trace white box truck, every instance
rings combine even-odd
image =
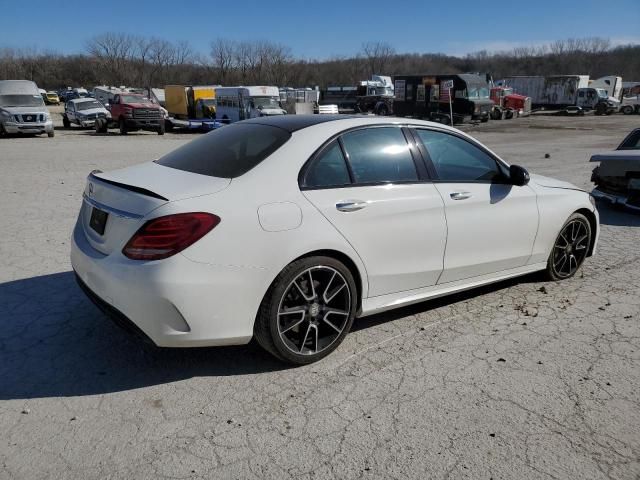
[[[33,81],[23,80],[1,80],[0,85],[0,136],[7,134],[40,134],[45,133],[50,137],[54,137],[54,128],[50,113],[46,107],[37,85]]]
[[[569,106],[574,106],[577,104],[578,90],[589,86],[589,75],[557,75],[555,76],[518,76],[506,77],[504,80],[505,86],[512,87],[515,93],[531,97],[533,108],[563,108]]]

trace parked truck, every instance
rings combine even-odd
[[[589,76],[585,75],[558,75],[556,76],[518,76],[506,77],[504,80],[504,86],[511,87],[516,93],[530,97],[532,100],[532,108],[562,108],[576,105],[578,92],[579,88],[588,88]]]
[[[0,85],[0,136],[7,134],[40,134],[45,133],[50,137],[54,137],[55,132],[51,116],[37,86],[33,81],[25,80],[1,80]]]
[[[337,107],[339,114],[352,114],[356,112],[356,106],[358,102],[358,86],[330,86],[320,91],[320,95],[319,106],[325,106],[334,105]]]
[[[487,121],[494,105],[490,98],[489,86],[484,78],[475,74],[461,74],[457,75],[404,75],[394,76],[394,88],[395,92],[393,108],[395,115],[405,117],[424,118],[443,123],[461,123],[471,120]],[[449,102],[451,98],[451,108]]]
[[[622,77],[616,76],[605,76],[600,78],[591,80],[589,82],[589,87],[596,88],[600,88],[606,90],[607,96],[612,97],[619,101],[622,99],[623,91],[623,86]]]
[[[219,126],[216,120],[216,99],[215,86],[167,85],[164,90],[165,105],[168,112],[168,117],[165,121],[167,130],[171,130],[174,128],[182,128],[207,131]]]
[[[358,113],[372,113],[383,116],[392,114],[393,110],[394,93],[393,84],[390,77],[374,75],[371,80],[361,81],[357,88],[355,110]]]
[[[130,93],[117,93],[112,98],[109,103],[107,108],[110,113],[110,118],[97,118],[94,125],[96,133],[106,133],[109,128],[118,128],[122,135],[139,130],[153,131],[162,136],[165,132],[165,127],[164,118],[161,107],[143,95]]]
[[[495,86],[490,89],[490,98],[494,104],[490,116],[492,120],[496,120],[509,119],[520,116],[528,116],[531,112],[531,98],[524,95],[515,94],[511,87]]]

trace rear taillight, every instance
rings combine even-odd
[[[133,236],[121,251],[126,257],[136,260],[155,260],[167,258],[183,250],[197,241],[219,224],[221,220],[218,216],[209,213],[196,212],[170,215],[156,218],[145,223]]]

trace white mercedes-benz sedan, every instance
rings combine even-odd
[[[508,164],[470,136],[442,125],[416,120],[357,116],[289,116],[256,118],[220,128],[185,145],[155,161],[110,172],[94,171],[89,175],[72,241],[71,260],[78,282],[87,295],[118,324],[162,347],[179,347],[242,344],[254,339],[277,358],[296,364],[310,363],[327,355],[340,344],[356,318],[532,272],[544,271],[553,281],[572,277],[597,244],[599,219],[591,195],[566,182],[529,174],[523,167]]]

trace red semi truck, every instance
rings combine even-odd
[[[523,95],[515,94],[513,88],[507,87],[497,86],[491,88],[490,95],[490,99],[495,103],[490,115],[492,120],[510,119],[516,116],[523,116],[531,114],[531,98]]]

